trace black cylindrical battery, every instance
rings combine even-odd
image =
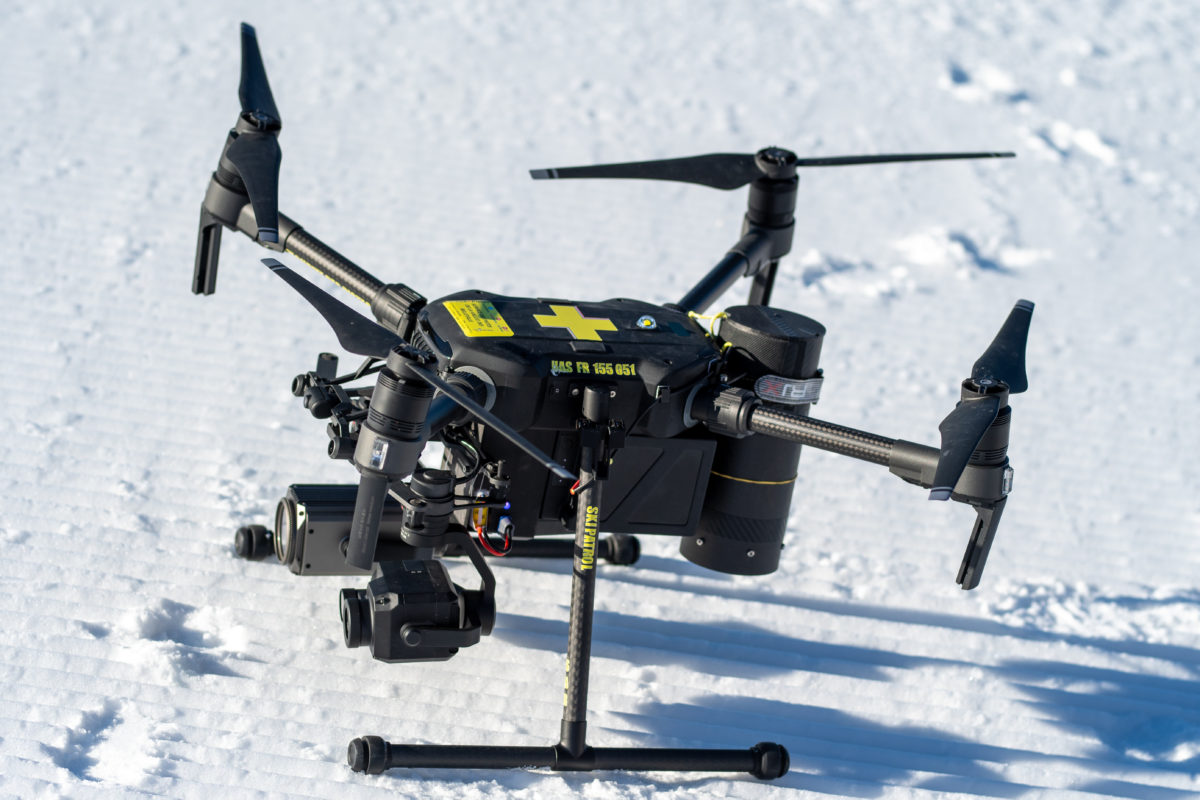
[[[692,562],[710,569],[728,573],[752,575],[773,573],[778,565],[791,502],[801,446],[797,443],[761,436],[723,441],[718,446],[699,523],[695,535],[681,539],[680,552]]]
[[[681,540],[680,552],[693,563],[721,572],[751,575],[769,574],[777,569],[788,519],[801,448],[801,444],[761,435],[719,440],[696,533]],[[820,350],[825,330],[820,323],[796,313],[763,306],[739,306],[727,310],[719,335],[728,344],[727,369],[734,384],[750,388],[762,375],[776,375],[784,378],[805,379],[817,376]],[[786,406],[789,413],[807,416],[809,404]]]

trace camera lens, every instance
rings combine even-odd
[[[289,497],[284,496],[277,505],[273,537],[275,553],[281,563],[290,564],[295,550],[296,526],[296,510],[294,501]]]
[[[347,647],[352,648],[370,644],[372,640],[370,606],[366,591],[353,589],[343,589],[340,593],[339,611],[343,627],[344,640]]]

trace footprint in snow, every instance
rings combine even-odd
[[[88,772],[98,762],[92,755],[92,750],[100,743],[106,732],[115,725],[118,718],[119,705],[114,700],[108,700],[99,708],[83,713],[78,723],[68,731],[65,742],[59,747],[43,744],[42,748],[54,764],[67,770],[77,777],[85,780],[92,779]]]
[[[164,598],[159,598],[127,615],[119,628],[126,641],[124,649],[125,660],[139,667],[159,682],[180,684],[192,677],[211,675],[235,677],[241,676],[226,663],[234,651],[226,649],[226,641],[222,634],[238,636],[241,628],[218,621],[216,612],[206,608],[199,608]]]
[[[1058,161],[1070,159],[1082,154],[1095,159],[1108,166],[1116,165],[1118,158],[1118,152],[1114,145],[1092,130],[1084,128],[1076,128],[1064,121],[1059,120],[1035,129],[1022,131],[1027,145],[1033,150]]]
[[[967,102],[1003,102],[1013,104],[1028,102],[1032,99],[1028,92],[1019,88],[1015,80],[1007,73],[994,66],[986,64],[981,65],[972,73],[956,62],[951,61],[947,65],[945,74],[939,79],[939,85],[958,99]]]
[[[43,744],[42,749],[56,765],[65,769],[80,780],[109,782],[132,786],[140,784],[147,776],[159,773],[165,753],[154,742],[164,738],[153,721],[145,717],[131,703],[122,704],[110,699],[99,707],[83,713],[76,724],[68,730],[63,744],[59,746]]]
[[[934,228],[897,240],[894,245],[905,260],[906,268],[919,268],[923,271],[951,269],[964,278],[983,272],[1012,276],[1018,268],[1030,266],[1047,258],[1050,254],[1046,251],[1018,247],[994,241],[980,241],[964,232]]]

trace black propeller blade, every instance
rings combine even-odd
[[[230,143],[225,155],[238,171],[251,202],[258,227],[258,237],[261,242],[278,242],[278,183],[281,158],[281,152],[275,133],[247,132],[241,134]]]
[[[241,43],[242,57],[239,96],[242,112],[258,123],[261,129],[278,129],[281,125],[281,119],[270,88],[254,28],[246,23],[241,23]]]
[[[308,301],[325,319],[333,330],[343,348],[351,353],[383,359],[395,346],[407,346],[400,336],[365,317],[303,278],[274,258],[264,258],[261,262],[290,285]]]
[[[531,177],[536,180],[582,178],[619,178],[661,180],[693,183],[725,190],[740,188],[761,177],[778,178],[792,178],[795,168],[820,167],[918,161],[1012,157],[1012,152],[968,152],[874,155],[797,158],[795,154],[781,148],[770,147],[753,154],[712,154],[672,159],[600,165],[530,170]]]
[[[698,184],[725,190],[735,189],[746,185],[762,174],[753,155],[727,154],[712,154],[698,156],[664,160],[562,168],[530,170],[531,175],[535,180],[581,178],[625,178],[672,181]]]
[[[303,296],[326,320],[345,349],[356,354],[384,358],[396,347],[412,350],[401,337],[363,316],[302,278],[275,259],[265,258],[262,262]],[[417,351],[411,350],[413,354],[406,367],[485,424],[491,427],[559,477],[574,482],[578,477],[545,454],[517,431],[422,364]]]
[[[974,451],[1002,409],[998,395],[984,394],[963,399],[939,426],[941,437],[940,455],[933,479],[929,499],[934,500],[947,500],[969,462]],[[971,379],[982,389],[1003,383],[1011,394],[1023,392],[1029,387],[1024,363],[1028,332],[1034,304],[1022,299],[1017,302],[990,346],[974,364]]]
[[[1000,409],[1000,399],[993,395],[961,401],[939,426],[941,437],[940,455],[932,482],[929,500],[948,500],[956,483],[969,462],[971,456],[991,424],[996,418]]]
[[[992,343],[982,356],[974,364],[971,377],[975,380],[989,379],[1001,381],[1008,385],[1010,393],[1021,393],[1027,390],[1028,384],[1025,367],[1025,356],[1027,337],[1034,305],[1031,301],[1019,299]]]
[[[924,161],[994,158],[1008,158],[1015,157],[1014,152],[999,152],[984,151],[980,152],[959,152],[908,154],[892,154],[826,157],[820,157],[797,159],[796,167],[820,167]]]
[[[281,120],[271,92],[254,28],[243,22],[241,28],[242,63],[239,96],[242,111],[235,137],[224,154],[241,178],[253,208],[258,230],[258,239],[263,242],[278,242],[278,183],[281,155],[277,137],[281,127]]]

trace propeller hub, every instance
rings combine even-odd
[[[279,120],[267,113],[259,111],[246,111],[240,116],[251,126],[253,130],[267,132],[273,131],[281,129],[281,124]]]
[[[961,398],[965,400],[973,397],[994,396],[999,396],[1002,406],[1007,405],[1010,388],[1004,381],[992,377],[966,378],[961,384]]]
[[[795,153],[786,149],[772,146],[762,149],[755,154],[755,162],[766,178],[778,180],[784,180],[794,178],[796,174],[797,157]]]
[[[405,343],[400,342],[393,346],[387,355],[385,362],[388,368],[398,374],[407,374],[407,367],[413,365],[424,367],[432,361],[430,355]]]

